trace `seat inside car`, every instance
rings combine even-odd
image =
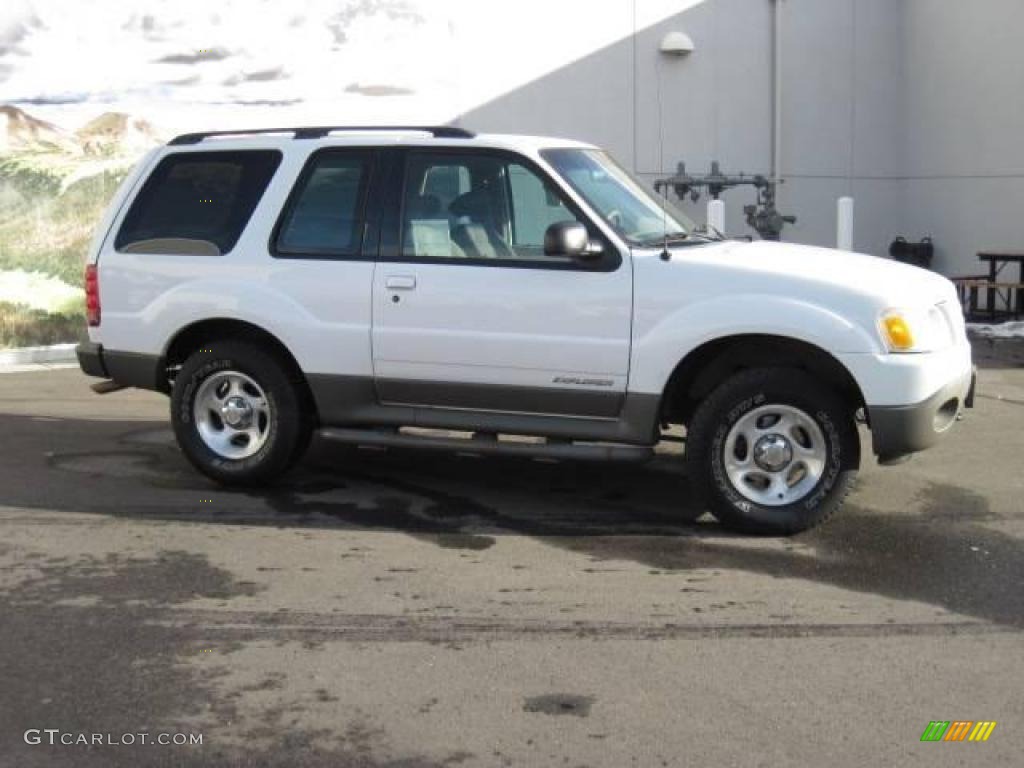
[[[460,196],[453,201],[449,209],[454,221],[452,229],[452,239],[471,258],[514,258],[515,255],[500,233],[491,191],[485,186],[481,186]]]

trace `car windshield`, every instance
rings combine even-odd
[[[678,239],[687,237],[695,228],[693,223],[675,207],[651,192],[603,151],[587,149],[550,149],[542,151],[542,155],[554,168],[620,236],[632,245],[643,246],[655,245],[663,239]]]

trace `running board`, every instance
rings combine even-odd
[[[320,436],[328,440],[354,445],[391,448],[418,448],[462,453],[513,456],[562,460],[642,462],[651,459],[654,454],[653,446],[638,446],[621,444],[595,443],[551,442],[536,443],[498,440],[494,434],[476,432],[472,438],[439,437],[404,433],[394,430],[356,429],[348,428],[324,428],[319,430]]]

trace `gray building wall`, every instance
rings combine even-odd
[[[836,198],[851,194],[856,200],[854,244],[858,250],[882,255],[896,234],[916,239],[929,234],[936,242],[936,267],[949,275],[979,272],[978,249],[1024,247],[1024,141],[1024,48],[1016,39],[1024,25],[1024,4],[1018,0],[978,0],[969,4],[938,0],[782,0],[782,172],[786,181],[780,192],[780,209],[800,217],[784,234],[785,240],[824,245],[834,244]],[[479,129],[569,135],[602,144],[649,182],[673,172],[679,159],[693,172],[705,172],[713,158],[721,161],[724,170],[769,173],[771,158],[772,0],[710,0],[648,28],[636,28],[635,1],[611,3],[596,12],[616,15],[627,34],[619,41],[515,91],[465,113],[461,121]],[[674,28],[687,32],[695,41],[695,53],[677,60],[658,53],[662,36]],[[725,194],[728,230],[748,234],[740,209],[753,200],[753,189],[738,189]],[[697,206],[683,204],[695,218],[703,220],[704,200]]]
[[[970,3],[949,3],[942,0],[906,0],[906,87],[903,120],[908,225],[918,232],[933,232],[939,245],[939,267],[950,273],[976,273],[980,269],[974,253],[981,248],[1024,248],[1024,46],[1020,45],[1024,22],[1024,4],[1019,0],[976,0]]]

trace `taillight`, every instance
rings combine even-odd
[[[98,269],[95,264],[86,265],[85,274],[85,284],[86,306],[87,322],[89,326],[100,326],[101,310],[99,290]]]

